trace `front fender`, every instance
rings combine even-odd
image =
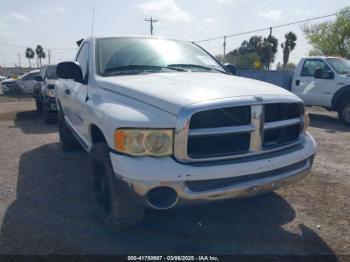
[[[102,96],[94,94],[90,97],[89,104],[90,126],[93,125],[97,126],[103,133],[110,147],[114,148],[114,133],[116,129],[121,128],[175,128],[176,124],[176,116],[138,101],[129,98],[114,94],[109,94],[109,96]]]

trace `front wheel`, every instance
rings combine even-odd
[[[98,207],[98,215],[107,228],[114,231],[117,231],[125,229],[138,225],[142,220],[145,212],[137,202],[137,198],[128,186],[122,181],[116,178],[115,176],[110,158],[109,148],[106,142],[95,144],[91,153],[91,160],[94,182],[95,195]]]
[[[44,101],[43,106],[43,117],[44,121],[46,124],[53,123],[57,120],[57,116],[54,113],[50,112],[49,108],[48,107],[45,103]]]
[[[59,108],[58,113],[58,127],[60,142],[61,148],[62,146],[63,151],[67,152],[76,150],[76,149],[80,148],[80,144],[79,143],[68,127],[64,119],[64,117],[63,113]]]
[[[350,98],[348,99],[347,99],[341,103],[338,114],[339,118],[346,126],[350,126]]]
[[[35,98],[36,108],[37,112],[42,112],[43,108],[42,109],[42,104],[38,98],[36,96]]]

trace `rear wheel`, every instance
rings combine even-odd
[[[343,101],[340,106],[339,109],[338,115],[340,120],[342,120],[342,121],[346,126],[350,126],[350,98],[348,98]]]
[[[134,194],[125,182],[118,179],[115,176],[110,158],[109,146],[104,142],[94,145],[91,154],[91,159],[94,182],[95,195],[98,207],[98,215],[101,220],[109,230],[117,231],[129,228],[137,225],[142,221],[144,214],[144,210],[139,206],[135,195]]]
[[[76,149],[80,148],[80,144],[79,143],[72,133],[70,129],[68,127],[64,119],[64,116],[62,111],[60,109],[58,112],[58,126],[59,132],[60,144],[63,150],[67,152],[76,150]]]

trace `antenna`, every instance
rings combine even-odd
[[[91,32],[91,36],[93,36],[94,30],[94,19],[95,7],[93,7],[92,13],[92,17]]]

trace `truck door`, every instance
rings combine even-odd
[[[328,107],[330,106],[332,95],[332,88],[335,83],[334,79],[329,78],[315,79],[314,75],[317,68],[321,69],[323,73],[322,75],[333,75],[329,72],[333,72],[329,66],[321,59],[311,59],[313,58],[305,60],[300,72],[295,72],[300,75],[296,77],[293,82],[292,91],[303,100],[306,105],[314,105]]]
[[[88,72],[89,50],[89,43],[84,43],[81,47],[77,56],[76,61],[81,65],[83,75],[84,83],[79,83],[72,80],[68,80],[64,81],[63,87],[64,97],[62,104],[64,111],[65,116],[67,117],[70,123],[75,130],[77,132],[87,140],[88,134],[84,134],[84,126],[86,122],[84,107],[86,102],[87,97],[88,85]]]

